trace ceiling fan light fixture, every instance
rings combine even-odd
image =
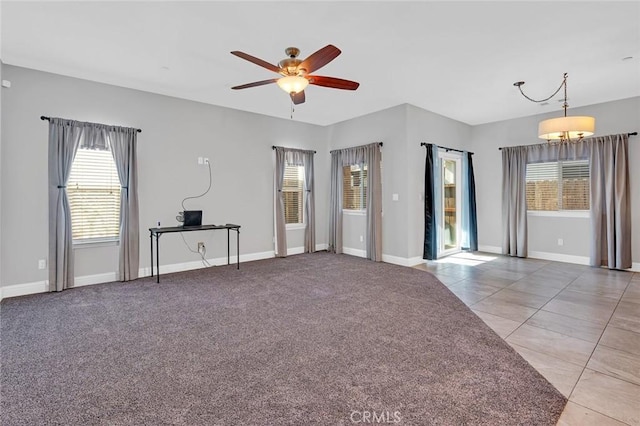
[[[565,141],[579,139],[593,135],[595,130],[595,121],[594,117],[586,116],[567,116],[544,120],[539,123],[538,134],[540,139]]]
[[[280,88],[289,94],[296,94],[304,90],[308,86],[309,82],[306,78],[298,76],[286,76],[277,80],[277,83]]]

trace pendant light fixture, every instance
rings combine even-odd
[[[574,142],[583,138],[594,134],[595,128],[595,121],[594,117],[586,116],[567,116],[568,103],[567,100],[567,80],[568,74],[564,73],[563,80],[559,88],[550,96],[541,100],[532,99],[523,92],[521,86],[525,84],[525,81],[519,81],[514,84],[525,98],[536,103],[542,103],[547,101],[554,97],[560,90],[564,88],[564,99],[563,104],[564,116],[562,117],[544,120],[539,123],[538,132],[538,138],[545,139],[549,142]]]

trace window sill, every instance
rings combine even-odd
[[[528,216],[539,217],[555,217],[578,218],[590,218],[590,211],[586,210],[577,210],[573,211],[569,210],[563,210],[561,211],[527,211]]]
[[[73,249],[82,249],[93,248],[106,247],[119,246],[119,240],[95,240],[91,241],[73,241]]]
[[[302,223],[298,223],[300,224],[287,224],[286,226],[286,230],[299,230],[304,229],[306,228],[306,224]]]
[[[343,209],[342,211],[344,215],[359,216],[366,216],[366,210],[359,210]]]

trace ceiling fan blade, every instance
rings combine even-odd
[[[295,105],[301,104],[305,102],[305,93],[306,92],[302,91],[298,93],[291,93],[290,95],[292,100]]]
[[[231,89],[237,90],[260,86],[276,82],[279,79],[268,79],[270,80],[266,80],[249,83],[237,86],[232,87]]]
[[[233,51],[229,53],[246,60],[260,66],[277,73],[282,73],[280,68],[265,61],[256,57],[250,55],[240,51]]]
[[[309,80],[310,84],[326,87],[345,90],[356,90],[359,86],[358,82],[342,79],[332,77],[316,76],[306,76]]]
[[[328,45],[323,48],[319,50],[312,54],[303,61],[298,67],[298,69],[305,69],[307,74],[313,73],[315,71],[319,69],[327,64],[337,57],[342,52],[338,48],[332,45]]]

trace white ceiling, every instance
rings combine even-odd
[[[404,103],[408,103],[472,125],[534,114],[561,110],[558,101],[544,107],[524,100],[512,83],[525,80],[524,92],[535,98],[547,97],[561,84],[563,72],[569,73],[568,86],[571,108],[640,95],[640,2],[579,2],[481,2],[402,2],[390,1],[320,2],[172,1],[115,2],[1,1],[1,59],[5,63],[289,119],[290,99],[275,84],[233,92],[231,86],[276,77],[274,73],[229,54],[237,49],[275,64],[285,57],[284,49],[290,45],[300,48],[302,58],[331,43],[343,50],[341,55],[315,74],[355,80],[362,84],[356,92],[309,86],[306,103],[296,107],[294,119],[323,126]]]

